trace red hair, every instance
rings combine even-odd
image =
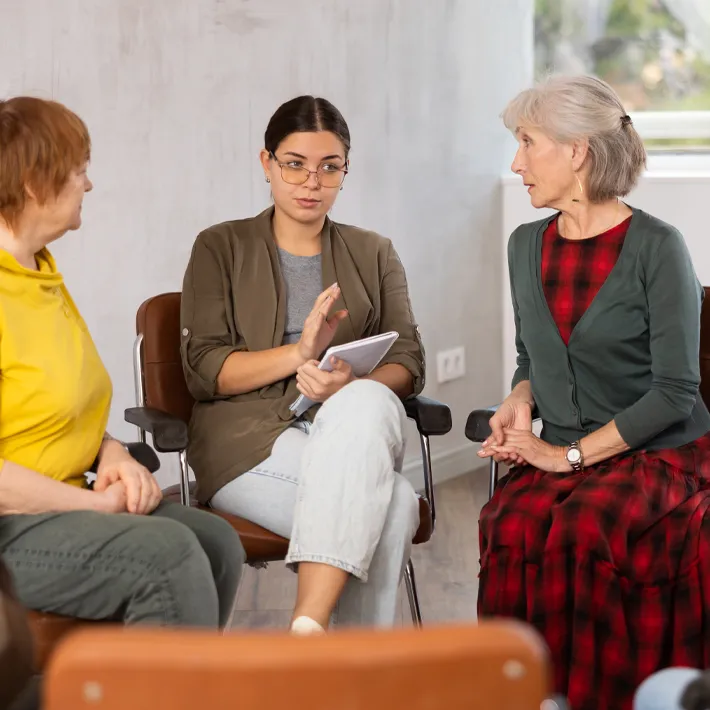
[[[29,97],[17,97],[0,102],[0,218],[11,227],[16,224],[25,207],[28,187],[41,205],[61,191],[72,171],[81,167],[90,157],[90,137],[85,124],[78,116],[58,102]]]

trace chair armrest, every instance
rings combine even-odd
[[[465,428],[465,437],[474,442],[482,442],[486,440],[491,433],[489,421],[500,405],[487,408],[475,410],[470,413]],[[539,417],[537,407],[535,407],[532,413],[532,422],[539,421]]]
[[[407,416],[414,420],[421,435],[430,436],[444,435],[450,432],[452,428],[452,419],[451,412],[448,406],[435,400],[421,396],[407,399],[403,402]]]
[[[144,466],[149,472],[154,473],[160,469],[160,461],[153,448],[146,443],[142,442],[131,442],[126,444],[128,451],[134,459]]]
[[[466,438],[474,442],[483,442],[491,435],[490,420],[496,411],[498,406],[488,408],[475,410],[470,413],[466,422],[465,433]]]
[[[130,455],[152,473],[155,473],[160,467],[160,461],[152,448],[148,444],[141,442],[124,443]],[[90,473],[97,473],[99,462],[98,455],[89,470]]]
[[[158,452],[178,452],[187,448],[188,442],[188,426],[182,419],[153,408],[145,407],[126,408],[124,415],[125,421],[136,426],[152,435],[154,447]]]

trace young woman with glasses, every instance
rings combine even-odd
[[[325,99],[302,95],[282,105],[270,119],[259,160],[274,204],[256,217],[214,225],[199,234],[184,279],[181,322],[183,363],[189,389],[197,401],[192,417],[188,458],[198,481],[198,498],[213,507],[248,519],[291,540],[287,563],[298,572],[298,594],[290,627],[294,633],[320,633],[331,623],[389,626],[395,622],[398,586],[420,518],[414,489],[401,474],[406,418],[401,399],[421,391],[424,383],[424,352],[411,309],[404,270],[390,241],[372,232],[331,221],[327,216],[345,182],[351,134],[340,112]],[[335,361],[332,373],[318,370],[319,359],[330,346],[390,331],[399,332],[399,339],[370,377],[357,379],[347,364]],[[318,404],[296,419],[289,408],[301,393]]]

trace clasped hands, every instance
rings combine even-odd
[[[529,464],[540,470],[551,472],[568,472],[573,469],[566,458],[566,451],[564,447],[551,445],[538,437],[532,432],[532,409],[529,403],[509,397],[502,404],[490,420],[491,434],[482,444],[478,454],[479,458],[492,458],[496,461],[511,466]]]
[[[146,468],[130,455],[118,441],[110,439],[103,443],[96,478],[93,489],[99,502],[98,508],[101,512],[116,513],[130,513],[140,515],[150,514],[158,505],[162,499],[162,492],[154,476]]]

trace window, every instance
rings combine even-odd
[[[710,151],[710,0],[535,0],[535,69],[538,77],[551,73],[591,73],[607,81],[616,89],[650,150]]]

